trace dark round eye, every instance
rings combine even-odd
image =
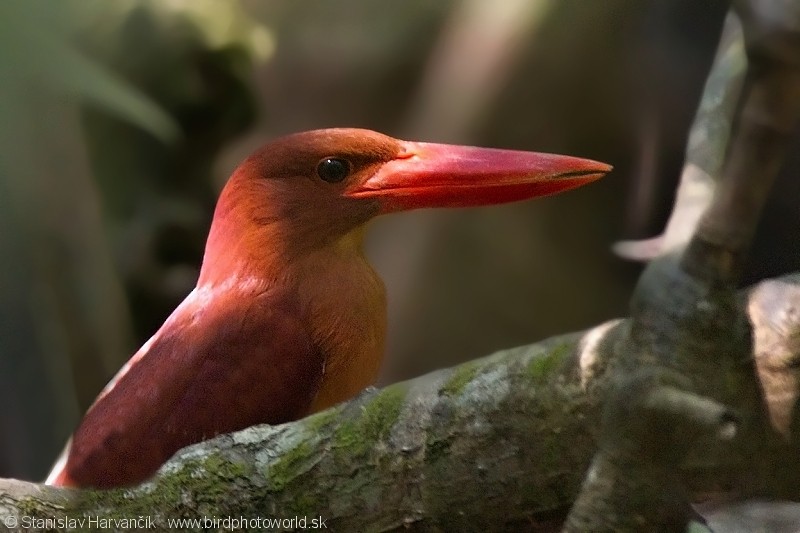
[[[317,173],[321,179],[329,183],[338,183],[344,180],[350,172],[351,167],[349,162],[343,159],[335,158],[324,158],[319,163],[317,167]]]

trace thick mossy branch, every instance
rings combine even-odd
[[[187,448],[165,465],[153,481],[129,490],[95,491],[54,490],[35,495],[36,485],[16,485],[27,489],[13,497],[17,510],[48,517],[56,515],[151,516],[162,526],[168,517],[324,515],[328,526],[340,530],[393,530],[412,526],[450,530],[494,528],[528,523],[536,514],[565,506],[574,496],[589,458],[593,439],[586,415],[590,409],[575,372],[574,356],[579,335],[571,335],[533,346],[499,353],[452,370],[442,371],[380,390],[368,390],[353,401],[295,423],[275,427],[259,426]],[[57,496],[66,502],[59,508],[39,508],[35,502]]]

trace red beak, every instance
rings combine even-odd
[[[415,142],[403,142],[405,151],[395,159],[386,163],[365,181],[345,193],[351,197],[380,199],[383,213],[430,207],[461,207],[498,204],[553,194],[578,187],[598,179],[611,170],[611,166],[590,160],[553,154]]]

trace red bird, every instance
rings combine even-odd
[[[401,141],[366,129],[328,129],[295,134],[270,142],[246,159],[235,171],[222,192],[217,205],[197,286],[109,383],[86,414],[48,480],[48,484],[105,488],[136,484],[147,479],[180,448],[218,435],[263,423],[276,424],[294,420],[349,399],[374,381],[382,358],[386,326],[385,287],[363,255],[362,244],[366,223],[377,215],[418,208],[486,205],[521,200],[571,189],[599,178],[611,168],[599,162],[558,155]]]

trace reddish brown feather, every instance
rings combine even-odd
[[[149,477],[180,448],[213,436],[261,423],[279,423],[297,418],[306,412],[316,393],[322,374],[323,358],[312,342],[293,302],[270,291],[257,295],[243,295],[233,289],[213,295],[214,304],[199,308],[179,307],[141,359],[129,369],[109,392],[95,403],[74,436],[65,472],[73,483],[82,486],[108,487],[138,483]]]

